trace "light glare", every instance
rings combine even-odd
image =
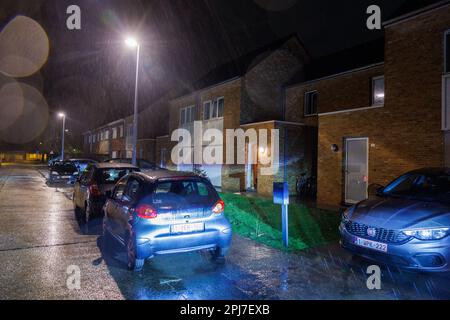
[[[125,40],[125,43],[128,47],[133,48],[138,46],[138,44],[137,40],[131,37],[130,37]]]

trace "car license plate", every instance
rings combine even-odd
[[[204,223],[189,223],[187,224],[182,224],[172,225],[171,228],[171,233],[189,233],[193,232],[204,231]]]
[[[383,252],[387,252],[388,248],[387,244],[374,241],[356,237],[353,238],[353,243],[356,245],[374,250]]]

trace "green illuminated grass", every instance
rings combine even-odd
[[[274,204],[271,199],[227,193],[220,194],[225,203],[225,213],[233,227],[233,232],[256,241],[278,249],[284,249],[282,244],[281,221],[281,206]],[[300,204],[289,204],[289,246],[288,250],[301,250],[321,245],[338,240],[338,228],[340,217],[337,212],[329,211],[313,208],[309,208]]]

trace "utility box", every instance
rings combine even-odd
[[[276,182],[274,183],[273,184],[273,202],[276,204],[288,205],[289,203],[289,192],[288,183],[286,182]]]

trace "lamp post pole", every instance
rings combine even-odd
[[[132,163],[133,165],[137,165],[137,150],[138,128],[138,87],[139,71],[140,49],[140,45],[138,44],[137,46],[136,65],[135,91],[134,104],[133,128],[133,144],[132,159]]]
[[[64,154],[65,136],[65,122],[66,118],[65,114],[61,113],[59,115],[62,119],[62,127],[61,150],[61,160],[64,160]]]

